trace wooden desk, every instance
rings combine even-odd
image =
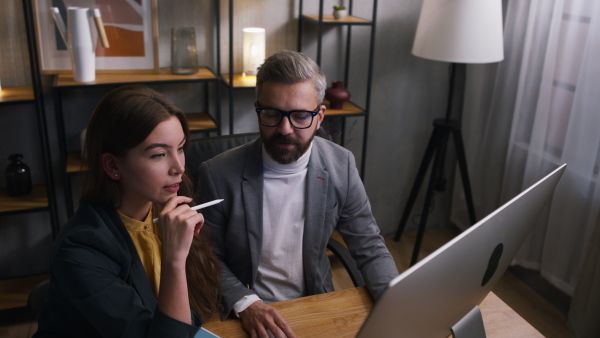
[[[369,313],[373,305],[373,301],[366,288],[360,287],[341,290],[330,293],[312,296],[274,303],[270,304],[283,315],[294,332],[299,337],[355,337]],[[480,305],[487,337],[544,337],[540,333],[494,294],[490,293]],[[213,316],[204,324],[204,328],[224,338],[235,337],[248,337],[239,320],[230,318],[221,322],[219,316]]]

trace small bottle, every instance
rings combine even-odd
[[[14,197],[26,195],[32,192],[32,188],[31,174],[29,167],[21,161],[24,155],[17,153],[9,156],[10,163],[6,169],[6,178],[8,195]]]

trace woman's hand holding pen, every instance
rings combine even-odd
[[[192,209],[186,204],[191,202],[193,199],[185,196],[174,196],[164,206],[159,216],[161,226],[160,227],[162,246],[163,261],[169,261],[173,262],[184,263],[188,255],[194,234],[198,234],[204,223],[204,218],[202,214]]]
[[[203,215],[193,210],[187,204],[193,199],[183,196],[175,196],[168,200],[159,216],[162,246],[161,279],[158,301],[158,308],[168,316],[180,321],[191,324],[191,316],[185,267],[186,260],[190,249],[194,234],[199,232],[204,223]]]

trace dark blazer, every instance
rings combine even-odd
[[[354,157],[350,151],[319,137],[314,137],[306,178],[305,225],[302,242],[306,292],[310,295],[333,291],[330,263],[326,253],[327,243],[335,228],[340,232],[359,268],[373,297],[377,299],[387,287],[389,281],[399,273],[375,222],[365,190],[356,168]],[[236,302],[246,295],[254,293],[250,290],[255,281],[262,244],[262,200],[263,189],[262,144],[260,138],[245,145],[228,151],[202,164],[199,171],[198,203],[220,198],[225,200],[221,203],[204,210],[205,224],[214,229],[215,236],[213,248],[221,263],[224,316],[228,314]]]
[[[156,298],[131,238],[116,211],[113,207],[102,207],[84,202],[62,229],[54,243],[50,261],[50,288],[42,311],[38,320],[38,331],[33,337],[59,336],[68,337],[194,337],[201,323],[194,313],[193,324],[189,325],[167,316],[158,310]]]

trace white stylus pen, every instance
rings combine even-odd
[[[196,210],[205,208],[222,202],[225,199],[218,199],[216,200],[215,200],[198,205],[191,207],[192,210]],[[153,220],[153,224],[154,223],[158,222],[158,218],[154,218]]]

